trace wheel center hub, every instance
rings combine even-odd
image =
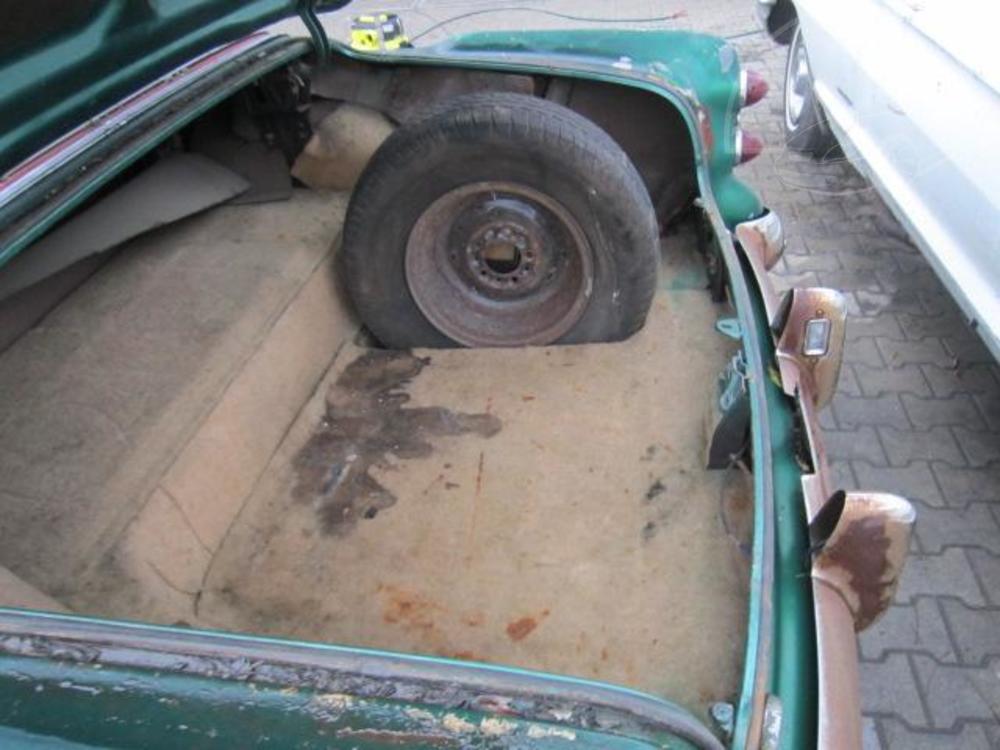
[[[465,254],[469,272],[477,284],[497,290],[515,292],[534,286],[538,280],[539,257],[541,250],[529,230],[515,222],[505,220],[488,223],[473,233],[465,249]]]

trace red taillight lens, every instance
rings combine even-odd
[[[767,93],[769,89],[767,82],[760,74],[753,70],[743,69],[740,78],[742,106],[750,106],[760,101]]]
[[[735,139],[735,155],[737,164],[741,164],[749,161],[757,157],[763,151],[764,145],[763,140],[759,137],[751,133],[747,133],[741,129],[737,129]]]

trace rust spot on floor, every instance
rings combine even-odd
[[[519,641],[524,639],[538,627],[540,620],[544,620],[549,614],[549,610],[545,609],[538,616],[526,616],[510,622],[506,627],[506,631],[509,638],[514,641]]]
[[[520,641],[536,629],[538,623],[533,617],[524,617],[517,620],[513,621],[507,625],[506,631],[511,640]]]
[[[440,407],[408,407],[409,396],[404,389],[430,362],[430,358],[417,357],[408,352],[374,350],[365,353],[350,363],[328,392],[326,413],[316,431],[292,461],[298,477],[292,495],[300,501],[313,503],[319,516],[321,528],[328,533],[341,535],[351,531],[360,519],[370,519],[395,504],[396,498],[371,475],[372,468],[387,468],[389,455],[399,459],[424,458],[435,450],[431,438],[474,434],[488,439],[500,431],[502,424],[497,416],[487,413],[471,414],[456,412]]]
[[[455,651],[455,652],[440,654],[443,657],[469,661],[485,661],[484,657],[472,651],[466,650]]]
[[[386,596],[386,600],[383,606],[383,619],[386,623],[399,625],[409,630],[430,631],[436,628],[435,619],[447,612],[444,608],[432,601],[413,592],[393,586],[385,586],[379,585],[378,591]]]

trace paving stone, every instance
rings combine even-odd
[[[996,360],[979,337],[951,336],[945,339],[945,343],[951,355],[961,363],[970,363],[991,364]]]
[[[942,463],[933,463],[932,469],[943,494],[942,496],[948,505],[963,506],[975,501],[984,501],[1000,503],[1000,462],[977,467],[957,467]]]
[[[785,273],[795,274],[809,272],[840,270],[839,260],[835,254],[818,254],[792,253],[786,252],[783,257]]]
[[[854,461],[852,466],[859,485],[866,490],[891,492],[913,500],[918,500],[929,506],[942,507],[945,503],[934,477],[930,466],[927,462],[915,461],[904,467],[888,467],[876,466],[864,461]]]
[[[828,430],[824,431],[823,438],[829,458],[833,460],[840,460],[863,459],[874,465],[885,465],[886,457],[876,431],[870,427],[862,427],[853,431],[840,431]]]
[[[906,339],[916,340],[930,337],[945,338],[969,338],[976,335],[969,327],[961,312],[956,310],[949,314],[933,315],[906,313],[898,313],[897,318]],[[925,262],[921,256],[917,256],[913,262]]]
[[[843,362],[850,364],[862,364],[874,368],[881,368],[885,367],[881,354],[877,346],[875,338],[859,338],[846,342]]]
[[[1000,658],[993,659],[984,667],[971,667],[939,664],[931,656],[913,655],[912,659],[919,683],[927,704],[932,726],[936,728],[947,729],[955,727],[958,722],[964,720],[993,721],[1000,713]]]
[[[842,231],[839,236],[828,237],[812,236],[807,237],[805,244],[809,252],[813,254],[837,258],[844,250],[852,250],[856,252],[862,251],[855,236],[845,235]],[[811,159],[803,163],[805,167],[811,167]],[[823,201],[820,206],[827,205],[827,201]]]
[[[995,750],[1000,747],[1000,721],[995,721],[984,724],[983,726],[985,733],[989,740],[989,746]]]
[[[985,606],[985,599],[964,549],[956,547],[945,548],[940,554],[909,554],[901,578],[895,599],[900,604],[912,603],[916,596],[954,596],[971,606]],[[918,516],[917,523],[921,522]]]
[[[925,302],[915,290],[901,289],[889,292],[885,291],[874,291],[863,289],[855,292],[859,307],[859,315],[875,315],[881,313],[905,313],[926,314],[927,310]]]
[[[973,429],[985,429],[986,426],[978,406],[969,394],[955,394],[945,399],[923,398],[904,393],[901,398],[907,415],[915,427],[922,429],[946,425],[963,425]]]
[[[933,508],[921,505],[917,509],[917,520],[915,531],[925,552],[933,554],[948,546],[977,546],[1000,556],[1000,529],[989,505],[984,503],[975,503],[962,508]]]
[[[818,416],[818,421],[822,431],[833,430],[838,430],[838,425],[832,410],[828,405],[827,407],[819,411]]]
[[[887,651],[923,651],[943,662],[956,662],[956,656],[936,600],[930,597],[917,597],[912,605],[895,604],[874,624],[858,636],[862,657],[871,660],[881,659]]]
[[[966,607],[960,600],[946,598],[939,600],[945,618],[956,642],[958,654],[961,663],[969,665],[982,665],[990,658],[1000,658],[1000,608],[979,609]],[[939,661],[946,661],[939,657]]]
[[[890,464],[898,466],[905,465],[915,460],[942,461],[954,466],[966,465],[965,457],[949,428],[937,427],[926,431],[900,430],[890,427],[878,428],[879,436],[887,454]]]
[[[971,364],[953,368],[943,368],[932,365],[921,366],[922,371],[935,396],[942,397],[947,397],[957,393],[987,394],[1000,392],[1000,385],[995,378],[993,369],[990,365],[980,364]]]
[[[887,265],[875,269],[874,274],[886,289],[897,289],[901,288],[914,289],[939,293],[943,292],[941,283],[935,272],[925,264],[921,266],[913,263],[908,272],[902,272],[893,265]]]
[[[846,490],[855,490],[863,487],[857,480],[851,466],[850,462],[841,460],[829,460],[830,479],[834,488]]]
[[[851,396],[860,396],[864,395],[859,384],[852,365],[844,365],[841,370],[837,384],[837,392]]]
[[[862,393],[867,396],[875,396],[887,393],[908,393],[918,396],[930,397],[932,392],[919,366],[911,364],[892,368],[873,368],[863,364],[857,364],[853,369]]]
[[[888,266],[893,267],[897,266],[895,254],[884,252],[886,251],[874,252],[867,250],[858,251],[845,247],[835,252],[843,269],[850,269],[870,271]]]
[[[852,268],[848,269],[839,268],[831,271],[819,271],[817,274],[819,281],[822,286],[840,290],[850,290],[855,291],[864,290],[877,292],[882,291],[883,287],[878,277],[869,270],[856,269]]]
[[[901,717],[912,726],[926,726],[928,722],[920,698],[915,677],[906,655],[899,653],[891,653],[884,660],[876,662],[863,661],[859,664],[861,692],[863,704],[867,710],[873,713],[895,714]]]
[[[990,750],[995,747],[991,743],[983,723],[965,723],[956,731],[913,730],[897,719],[883,718],[879,722],[886,741],[885,750]]]
[[[853,429],[862,425],[881,426],[887,425],[906,430],[910,424],[899,397],[894,394],[865,398],[857,398],[837,393],[832,400],[832,407],[838,425],[845,429]]]
[[[1000,606],[1000,558],[991,555],[984,550],[966,549],[967,556],[978,580],[990,603],[995,606]]]
[[[892,339],[882,338],[876,342],[884,360],[889,367],[895,367],[907,364],[930,364],[947,367],[953,363],[954,358],[945,348],[940,339],[934,338],[926,338],[915,341],[900,341]]]
[[[977,395],[973,397],[990,431],[996,433],[1000,433],[1000,392],[994,392],[992,393]]]
[[[846,326],[846,339],[851,340],[867,336],[891,338],[901,340],[905,338],[901,327],[895,315],[887,313],[882,315],[849,317]]]
[[[997,433],[971,430],[966,427],[953,427],[951,429],[970,465],[975,466],[984,466],[992,462],[1000,461],[1000,437]]]
[[[866,716],[862,718],[862,750],[884,750],[883,746],[879,737],[876,721],[873,717]]]

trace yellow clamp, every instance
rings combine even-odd
[[[351,47],[357,50],[365,51],[396,50],[402,47],[410,47],[409,42],[403,30],[402,22],[398,15],[391,13],[378,13],[374,14],[357,16],[352,19],[351,26]]]

